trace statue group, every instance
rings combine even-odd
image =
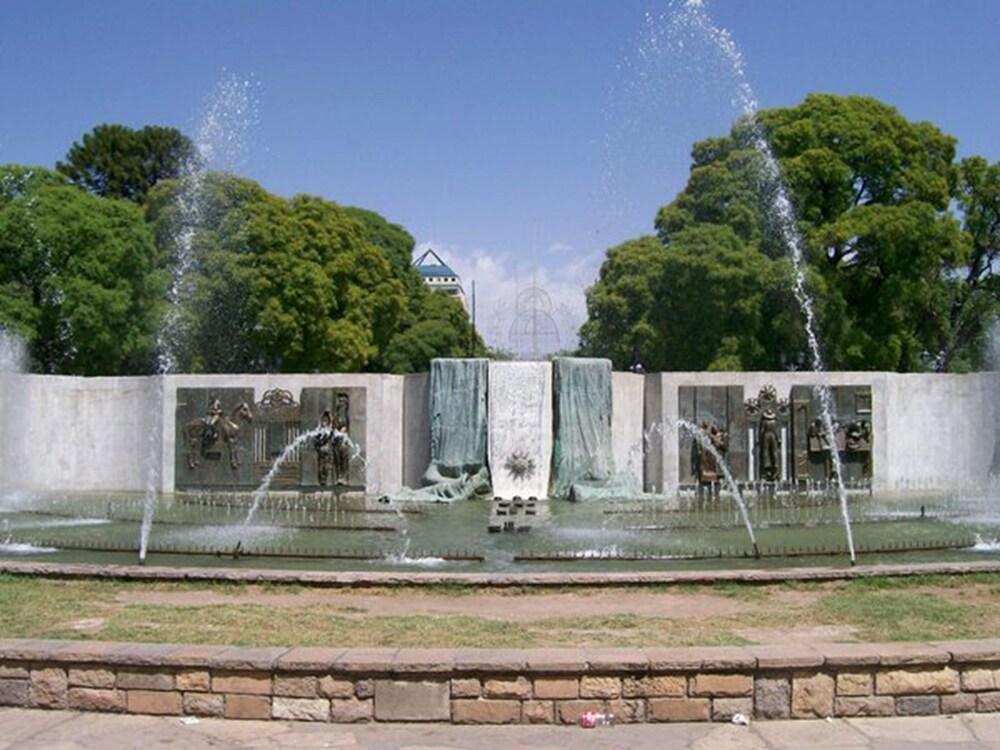
[[[830,388],[830,400],[833,405],[833,434],[824,427],[819,394],[814,386],[793,386],[789,398],[780,398],[774,385],[764,385],[755,396],[744,401],[741,386],[680,386],[678,398],[682,418],[699,426],[699,436],[679,435],[680,441],[691,440],[690,451],[680,453],[682,481],[692,481],[699,490],[705,487],[717,488],[722,479],[719,462],[725,460],[735,481],[753,481],[776,485],[780,483],[801,484],[829,482],[834,476],[833,455],[839,456],[845,482],[864,482],[872,479],[873,467],[872,395],[869,386],[835,386]]]
[[[319,419],[319,431],[313,439],[313,447],[316,452],[319,486],[333,485],[342,486],[347,484],[351,453],[349,406],[349,397],[342,392],[336,395],[336,403],[332,413],[329,409],[324,410]]]
[[[365,389],[355,387],[341,388],[303,388],[299,399],[290,390],[270,387],[255,403],[253,388],[178,388],[176,417],[177,443],[175,482],[179,490],[216,489],[230,491],[254,489],[273,468],[278,457],[282,457],[281,465],[271,479],[271,489],[283,491],[315,491],[325,488],[337,491],[363,491],[365,483],[363,454],[366,442]],[[282,454],[308,430],[311,437],[289,455]]]

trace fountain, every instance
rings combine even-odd
[[[682,419],[677,422],[678,427],[686,431],[697,441],[701,448],[711,456],[715,464],[723,473],[726,484],[729,488],[737,504],[750,541],[755,559],[760,557],[760,552],[744,498],[737,483],[733,477],[727,462],[716,446],[708,432],[694,424]]]
[[[798,230],[794,207],[781,176],[780,168],[757,118],[759,107],[746,75],[743,56],[729,32],[714,25],[705,8],[703,0],[686,0],[674,21],[680,27],[689,28],[709,40],[728,63],[738,82],[737,93],[738,105],[748,122],[753,145],[761,158],[760,189],[770,218],[778,228],[783,244],[788,250],[793,266],[793,292],[802,312],[814,372],[822,373],[824,369],[820,344],[817,333],[813,301],[806,287],[803,253],[803,239]],[[831,451],[833,469],[851,563],[856,563],[856,557],[839,452]],[[828,385],[823,381],[814,387],[821,404],[821,419],[828,435],[834,435],[833,406]]]
[[[713,25],[699,2],[687,2],[674,22],[711,40],[737,75],[739,103],[762,163],[759,187],[794,265],[793,291],[803,315],[813,366],[812,372],[614,373],[608,360],[560,357],[551,362],[488,362],[483,359],[435,359],[428,374],[331,373],[246,375],[181,375],[189,337],[182,309],[192,290],[206,169],[229,144],[240,143],[251,105],[245,81],[224,82],[198,130],[199,159],[181,180],[170,310],[160,332],[158,373],[150,379],[4,377],[3,481],[18,484],[20,496],[5,499],[0,518],[11,543],[64,561],[133,559],[138,522],[140,561],[151,552],[189,564],[388,568],[418,564],[491,571],[629,566],[641,570],[670,566],[753,565],[760,557],[827,565],[831,556],[965,559],[967,546],[986,556],[1000,553],[988,540],[1000,532],[996,517],[954,504],[952,480],[986,472],[998,450],[994,433],[996,375],[948,376],[879,373],[824,374],[813,306],[803,275],[801,240],[777,164],[756,119],[757,106],[732,37]],[[0,373],[18,372],[18,345],[0,331]],[[120,469],[146,460],[145,482],[136,483]],[[135,435],[148,435],[149,444],[136,447]]]
[[[209,166],[220,161],[237,161],[242,157],[256,105],[252,95],[251,82],[227,74],[216,85],[197,129],[195,141],[196,157],[187,163],[179,180],[180,184],[177,200],[179,212],[171,283],[167,295],[168,309],[157,334],[157,398],[154,404],[154,429],[149,433],[146,466],[147,482],[143,516],[139,531],[138,556],[140,564],[145,562],[156,506],[156,497],[162,485],[160,463],[163,406],[165,395],[163,376],[177,371],[179,354],[189,339],[183,305],[192,296],[192,274],[197,265],[194,243],[197,230],[202,218],[203,188]]]

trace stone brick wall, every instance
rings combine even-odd
[[[0,705],[142,714],[334,722],[423,721],[468,724],[573,724],[586,711],[612,712],[618,722],[727,721],[737,712],[759,719],[913,715],[1000,711],[1000,639],[983,641],[732,648],[491,650],[274,648],[250,649],[225,647],[24,640],[0,640]]]

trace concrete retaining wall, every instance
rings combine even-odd
[[[869,385],[872,390],[873,466],[873,486],[879,491],[914,489],[943,490],[984,481],[990,469],[1000,411],[996,408],[1000,389],[1000,374],[991,372],[965,375],[907,374],[872,372],[836,372],[819,374],[806,372],[684,373],[656,373],[646,376],[646,429],[656,424],[665,425],[663,439],[657,439],[646,465],[646,488],[671,491],[678,483],[678,442],[674,426],[679,415],[678,390],[680,386],[743,385],[745,398],[755,397],[764,385],[774,385],[780,398],[787,398],[793,385]]]
[[[158,441],[157,412],[159,401],[157,384],[154,378],[132,377],[89,378],[50,376],[7,375],[0,378],[0,481],[5,490],[141,490],[145,487],[149,453]]]
[[[996,372],[965,375],[924,375],[894,374],[886,376],[886,387],[885,482],[890,488],[907,489],[935,488],[944,489],[983,480],[991,468],[1000,417],[1000,376]]]
[[[183,375],[161,378],[95,378],[0,375],[0,481],[6,490],[105,491],[144,491],[151,437],[160,434],[161,488],[169,493],[174,488],[175,396],[177,387],[252,386],[256,400],[269,388],[280,387],[299,393],[302,387],[364,387],[367,395],[369,493],[394,492],[404,485],[417,486],[429,459],[428,375],[331,374],[325,375]],[[749,373],[666,373],[641,376],[625,373],[613,373],[613,431],[616,468],[642,476],[646,490],[669,491],[678,483],[677,437],[673,427],[678,415],[678,387],[685,385],[742,385],[747,399],[770,383],[785,398],[793,385],[827,382],[832,385],[871,385],[873,399],[874,483],[877,490],[946,489],[983,480],[991,467],[1000,413],[996,397],[1000,392],[1000,374],[916,375],[865,372],[828,374],[753,372]],[[653,430],[644,464],[637,460],[644,431],[655,425],[669,426],[662,438]],[[161,384],[165,394],[162,412],[157,411]]]
[[[176,388],[181,387],[211,388],[236,385],[253,389],[255,401],[271,388],[285,388],[297,396],[303,387],[365,387],[368,426],[367,490],[374,494],[399,490],[403,474],[403,436],[401,430],[404,396],[404,377],[378,374],[333,374],[325,375],[185,375],[154,377],[91,378],[27,375],[5,376],[0,417],[0,476],[5,490],[46,491],[144,491],[147,484],[150,451],[160,454],[160,488],[167,493],[174,489]]]
[[[7,639],[0,644],[0,705],[145,714],[336,722],[404,721],[467,724],[575,724],[585,712],[611,712],[618,723],[728,721],[738,712],[757,720],[868,716],[925,715],[1000,711],[1000,641],[652,649],[540,649],[536,650],[343,648],[244,648]]]
[[[625,372],[613,372],[612,377],[612,435],[615,469],[618,474],[634,477],[637,486],[641,486],[643,479],[644,386],[644,376]]]

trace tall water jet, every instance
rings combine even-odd
[[[250,508],[242,524],[245,528],[251,524],[260,505],[267,496],[271,485],[282,467],[303,447],[320,437],[330,438],[335,431],[332,426],[321,425],[313,429],[299,434],[294,440],[287,444],[278,456],[273,461],[271,466],[258,488],[253,493]]]
[[[162,446],[160,442],[164,427],[165,376],[177,372],[180,353],[190,337],[183,303],[192,295],[193,273],[197,265],[195,237],[203,218],[204,184],[210,167],[223,168],[238,164],[246,153],[250,132],[258,117],[253,79],[243,79],[227,73],[217,84],[209,98],[193,139],[197,155],[185,165],[179,180],[180,189],[176,197],[178,216],[175,232],[171,283],[167,293],[167,311],[157,333],[156,396],[152,401],[154,405],[153,427],[149,435],[146,465],[147,483],[144,499],[138,549],[139,563],[145,562],[156,507],[156,499],[161,487]]]
[[[27,364],[27,348],[22,338],[0,326],[0,374],[15,374],[25,372]]]
[[[554,363],[555,440],[552,465],[552,497],[581,499],[585,493],[589,498],[595,494],[587,490],[601,490],[615,474],[611,432],[612,410],[611,360],[600,359],[556,357]]]
[[[788,250],[793,266],[793,293],[803,315],[806,334],[814,372],[821,373],[825,370],[817,332],[813,301],[806,287],[803,253],[803,239],[798,229],[794,207],[782,178],[780,168],[758,119],[759,106],[747,78],[743,56],[728,30],[715,26],[706,12],[703,0],[687,0],[672,19],[678,30],[686,28],[708,40],[720,53],[731,69],[737,81],[736,103],[745,118],[753,147],[761,157],[760,188],[770,219],[777,228],[782,242]],[[856,563],[856,557],[840,455],[837,450],[830,450],[832,465],[851,564]],[[832,397],[827,383],[822,383],[814,388],[820,402],[823,425],[828,435],[835,435]]]
[[[9,381],[8,376],[24,373],[27,369],[27,349],[24,340],[0,325],[0,390],[7,398],[0,397],[0,421],[4,431],[0,438],[0,497],[12,485],[7,478],[13,476],[19,458],[18,454],[23,447],[20,437],[23,433],[26,419],[31,419],[23,406],[23,399],[10,398],[15,383]]]

